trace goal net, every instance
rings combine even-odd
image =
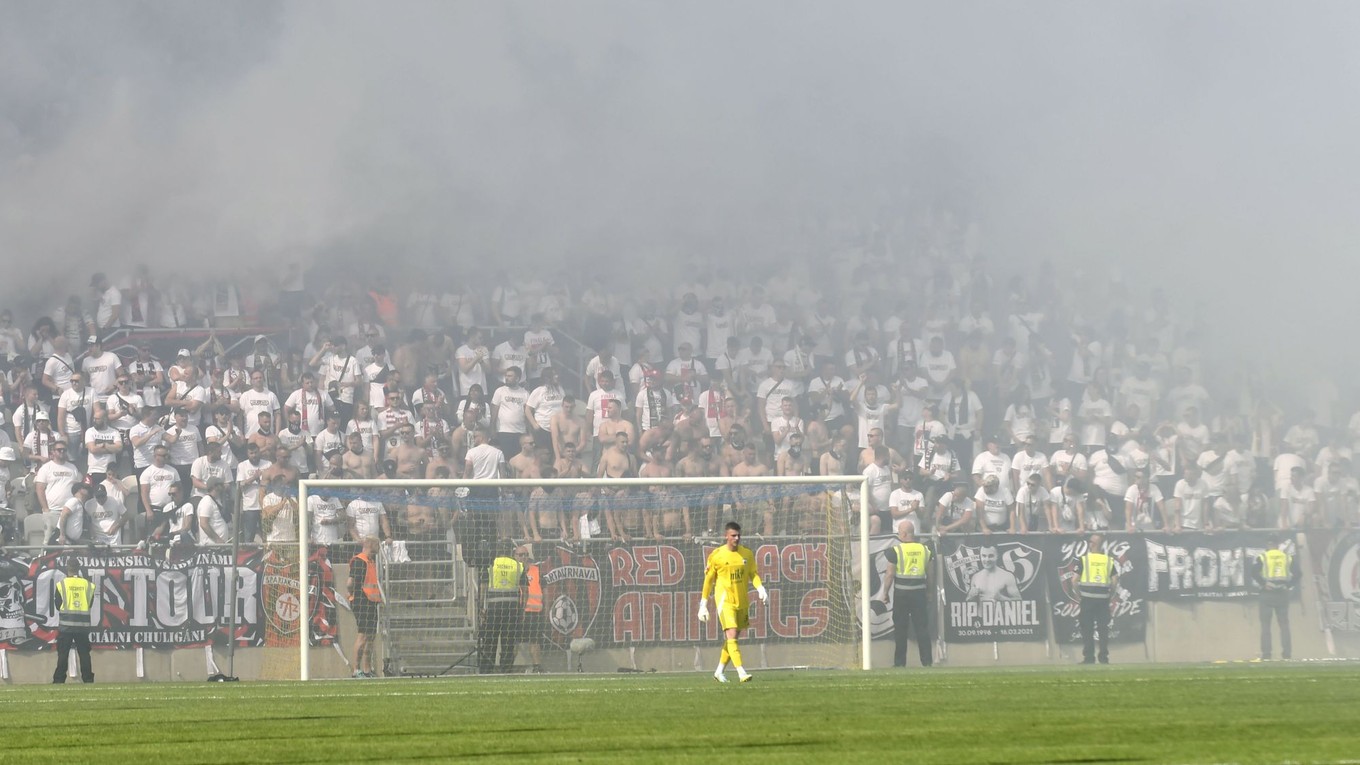
[[[432,676],[496,673],[712,670],[721,632],[716,620],[700,623],[697,613],[707,556],[721,544],[724,524],[738,521],[770,597],[764,605],[751,593],[750,629],[741,635],[747,667],[867,667],[861,561],[852,559],[867,528],[856,510],[863,476],[839,477],[497,480],[306,480],[299,483],[298,546],[279,560],[291,567],[280,581],[311,582],[298,592],[298,610],[312,615],[309,639],[296,638],[295,673],[276,665],[266,675],[311,678],[348,676],[367,667],[356,664],[356,624],[374,617],[365,603],[350,609],[349,564],[362,547],[355,538],[381,535],[375,567],[380,598],[371,643],[375,675]],[[493,586],[495,558],[512,557],[524,566],[525,578],[517,587]]]

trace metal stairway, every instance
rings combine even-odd
[[[427,676],[445,674],[476,674],[476,656],[471,654],[476,645],[476,627],[467,571],[456,546],[444,541],[432,542],[407,542],[406,547],[412,561],[398,563],[385,561],[380,569],[386,602],[380,610],[380,626],[385,672],[388,676]]]

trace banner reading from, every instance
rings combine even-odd
[[[1045,561],[1042,537],[1022,535],[972,535],[947,535],[938,541],[938,552],[943,574],[942,586],[944,597],[943,635],[948,643],[1046,641],[1046,598],[1041,574]]]
[[[592,638],[599,648],[674,645],[716,640],[720,630],[716,618],[701,624],[696,617],[707,557],[716,546],[681,543],[622,544],[590,553],[565,547],[551,547],[539,563],[543,591],[547,634],[556,645],[567,648],[575,638]],[[753,591],[749,638],[777,642],[832,640],[828,631],[833,619],[848,619],[849,604],[836,601],[833,593],[844,590],[843,572],[833,571],[833,557],[827,541],[769,542],[751,546],[760,575],[769,593],[768,607],[760,604]]]
[[[1142,570],[1147,599],[1169,601],[1189,599],[1235,599],[1253,596],[1259,591],[1251,581],[1248,571],[1253,562],[1269,545],[1272,532],[1260,531],[1219,531],[1221,532],[1150,533],[1137,537],[1130,537],[1133,556],[1143,562],[1134,569]],[[1142,547],[1142,555],[1138,554],[1138,547]]]
[[[0,557],[0,649],[34,650],[56,641],[58,619],[54,594],[57,583],[66,576],[62,568],[71,557],[93,587],[91,645],[98,648],[181,648],[225,643],[232,638],[241,647],[266,645],[266,612],[272,617],[276,639],[281,622],[297,621],[296,567],[293,571],[291,592],[281,562],[271,559],[266,587],[266,551],[253,547],[241,549],[234,562],[228,550],[193,550],[168,561],[139,552],[93,551],[51,553],[30,557]],[[324,645],[335,639],[334,590],[324,549],[314,556],[312,641]],[[236,635],[229,635],[232,610],[236,612]],[[235,573],[235,593],[229,581]]]
[[[1105,553],[1112,558],[1117,576],[1115,593],[1110,605],[1111,619],[1108,636],[1111,643],[1139,643],[1145,640],[1147,627],[1146,578],[1138,568],[1142,563],[1145,555],[1141,537],[1112,535],[1105,540]],[[1045,538],[1049,574],[1048,585],[1052,601],[1050,609],[1056,642],[1066,644],[1080,644],[1082,640],[1079,622],[1080,597],[1078,591],[1077,560],[1088,551],[1088,538],[1084,536],[1064,535]]]

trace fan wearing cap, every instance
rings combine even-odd
[[[245,368],[251,372],[260,371],[266,378],[267,383],[268,378],[276,373],[279,363],[278,354],[272,350],[269,338],[264,335],[255,335],[253,346],[247,353],[245,360]]]
[[[41,465],[51,458],[54,446],[59,445],[65,447],[64,436],[53,431],[51,420],[47,412],[40,410],[33,418],[33,431],[28,434],[23,443],[24,457],[34,466]]]
[[[114,390],[117,373],[122,363],[116,355],[104,349],[98,335],[90,335],[86,340],[86,353],[80,364],[81,369],[85,374],[85,379],[96,395],[105,396]]]
[[[183,383],[191,387],[195,382],[197,371],[192,352],[186,348],[182,348],[177,351],[175,363],[168,369],[168,378],[172,384]]]
[[[190,362],[187,373],[183,379],[173,382],[169,388],[165,401],[167,406],[184,409],[188,416],[188,426],[201,432],[205,414],[210,414],[214,397],[213,383],[208,375],[200,375],[198,365]],[[223,399],[230,400],[230,393],[224,390],[220,392]],[[172,370],[185,370],[184,366],[176,365]],[[203,382],[206,378],[209,384],[205,387]],[[206,361],[203,368],[207,369]]]

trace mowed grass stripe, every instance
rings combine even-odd
[[[177,763],[499,761],[532,762],[712,762],[719,751],[758,762],[843,760],[859,756],[945,763],[1153,762],[1214,763],[1344,762],[1360,755],[1360,666],[1273,664],[1160,667],[972,669],[855,672],[762,672],[751,684],[720,686],[705,674],[490,678],[290,683],[22,686],[0,690],[0,713],[6,733],[5,762],[172,762]],[[72,740],[67,712],[90,720],[84,736]]]

